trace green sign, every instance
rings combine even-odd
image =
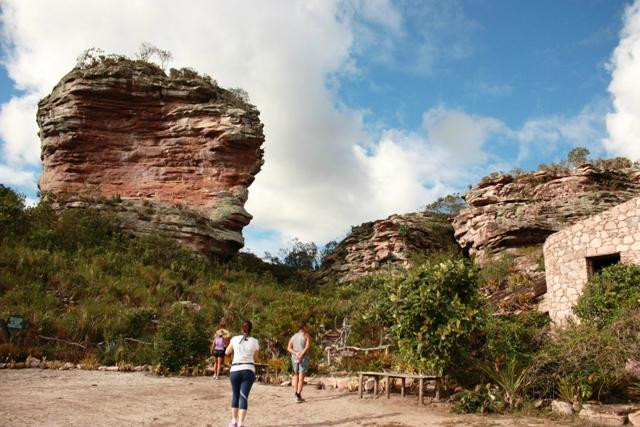
[[[11,334],[12,333],[23,331],[27,329],[28,325],[27,320],[22,316],[17,315],[13,315],[8,318],[7,323],[7,328]]]

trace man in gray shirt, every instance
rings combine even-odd
[[[311,341],[306,324],[303,320],[299,325],[299,331],[290,338],[287,351],[291,354],[292,367],[293,367],[292,385],[295,395],[295,401],[299,403],[305,402],[301,395],[304,384],[304,377],[309,367],[309,357],[308,353],[310,347]]]

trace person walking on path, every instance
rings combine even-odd
[[[299,323],[299,331],[290,338],[288,345],[288,351],[291,355],[292,366],[293,368],[292,385],[295,394],[294,398],[297,403],[305,402],[301,395],[304,384],[304,379],[309,367],[309,356],[308,354],[311,343],[311,339],[307,329],[306,323],[304,321]]]
[[[259,349],[259,345],[258,340],[250,336],[252,329],[252,324],[250,320],[245,320],[242,325],[242,329],[243,335],[234,336],[230,341],[229,345],[226,350],[227,355],[233,354],[233,358],[232,365],[230,369],[230,380],[232,391],[231,408],[232,418],[227,427],[243,427],[247,413],[248,405],[248,399],[251,388],[255,379],[255,366],[254,355]]]
[[[214,370],[214,379],[218,379],[221,372],[223,362],[224,362],[226,344],[226,340],[221,329],[216,332],[215,337],[212,341],[211,350],[215,361]]]

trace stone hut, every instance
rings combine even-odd
[[[640,264],[640,197],[628,201],[596,215],[585,219],[549,236],[544,244],[544,255],[547,289],[544,304],[549,311],[551,319],[557,324],[563,323],[572,313],[571,308],[576,302],[590,276],[602,269],[617,262]]]

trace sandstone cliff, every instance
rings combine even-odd
[[[492,276],[487,291],[495,302],[506,307],[527,305],[546,291],[541,246],[549,235],[571,224],[622,203],[640,194],[640,169],[626,161],[615,159],[581,166],[573,169],[557,167],[518,175],[498,175],[486,178],[466,193],[465,198],[468,205],[453,221],[455,236],[460,245],[483,265],[489,265],[482,274]]]
[[[264,136],[257,109],[234,94],[217,86],[210,78],[202,77],[190,70],[172,70],[171,78],[155,65],[140,61],[108,58],[84,68],[76,68],[62,78],[49,95],[40,101],[37,117],[42,145],[43,173],[38,185],[42,193],[56,195],[64,207],[107,206],[118,213],[126,229],[138,234],[162,232],[207,255],[228,257],[243,246],[242,228],[250,222],[252,216],[243,208],[248,196],[248,188],[261,168]]]
[[[383,220],[368,222],[353,228],[350,234],[338,244],[334,251],[325,259],[321,268],[317,273],[317,277],[324,282],[335,280],[344,282],[356,279],[368,273],[387,268],[408,268],[411,264],[411,254],[424,255],[434,251],[450,249],[457,246],[449,220],[442,216],[423,212],[401,215],[393,215]]]

